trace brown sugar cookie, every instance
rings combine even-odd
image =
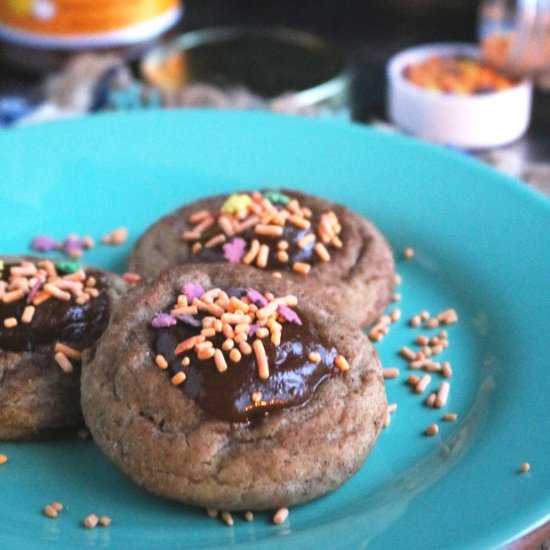
[[[44,438],[62,430],[80,427],[83,421],[80,406],[80,355],[83,350],[93,344],[107,326],[110,313],[125,288],[125,284],[114,274],[91,268],[81,268],[71,263],[27,257],[6,256],[0,258],[0,440],[24,440]]]
[[[361,467],[381,431],[387,404],[381,367],[375,350],[364,333],[339,321],[319,302],[299,285],[273,277],[269,273],[237,265],[199,264],[172,268],[150,284],[141,286],[120,304],[98,345],[84,355],[82,382],[82,408],[88,428],[104,453],[136,482],[155,494],[190,504],[226,510],[264,510],[303,503],[337,488]]]
[[[242,263],[300,283],[309,291],[316,294],[338,317],[347,317],[355,324],[362,327],[369,325],[381,315],[391,299],[395,276],[392,252],[386,240],[372,223],[343,206],[320,198],[294,191],[284,190],[280,192],[267,191],[215,196],[194,202],[162,218],[149,228],[139,240],[130,258],[129,268],[146,278],[156,275],[165,269],[181,264],[204,262]]]

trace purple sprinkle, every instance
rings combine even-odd
[[[256,331],[259,329],[259,325],[257,324],[250,325],[248,336],[249,335],[251,337],[255,335]]]
[[[277,311],[286,321],[300,325],[302,325],[302,323],[296,312],[287,306],[279,304]]]
[[[177,319],[173,316],[169,314],[165,313],[158,313],[152,318],[151,325],[155,328],[163,328],[172,326],[177,323]]]
[[[30,304],[44,283],[44,279],[39,279],[34,285],[31,289],[28,295],[26,300],[27,304]]]
[[[188,304],[192,304],[192,303],[195,298],[199,298],[206,292],[200,283],[188,282],[183,286],[182,292],[187,298]]]
[[[251,301],[257,305],[259,304],[262,308],[268,305],[268,302],[266,298],[258,291],[252,288],[248,288],[250,289],[247,289],[247,296]]]
[[[239,237],[235,237],[232,241],[223,245],[224,259],[231,263],[240,264],[245,255],[246,244],[245,240]]]
[[[196,328],[201,327],[202,325],[201,321],[200,321],[193,316],[189,314],[179,314],[181,315],[177,315],[177,319],[183,323],[189,326]]]
[[[34,238],[31,243],[31,248],[37,251],[42,252],[49,252],[56,249],[58,244],[56,240],[49,236],[41,235]]]

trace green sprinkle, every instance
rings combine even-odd
[[[65,274],[69,274],[73,273],[77,271],[81,268],[81,266],[78,262],[60,261],[62,262],[57,262],[55,265],[57,270]]]
[[[286,195],[282,193],[274,191],[268,191],[263,194],[265,199],[269,200],[272,204],[280,204],[285,206],[289,203],[291,199]]]

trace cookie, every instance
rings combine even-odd
[[[372,324],[383,312],[391,300],[395,278],[394,263],[391,250],[386,240],[373,224],[345,207],[314,196],[292,191],[279,192],[267,191],[232,195],[216,196],[194,202],[162,218],[147,230],[137,243],[129,260],[130,270],[140,273],[145,278],[157,275],[163,270],[181,264],[204,262],[242,263],[300,283],[312,293],[318,294],[321,299],[336,315],[362,327]]]
[[[381,367],[375,349],[361,330],[336,320],[328,308],[292,281],[273,278],[272,274],[238,265],[199,264],[176,267],[161,274],[154,282],[136,289],[131,298],[123,300],[97,346],[83,355],[82,408],[89,429],[100,449],[134,481],[157,495],[194,505],[233,511],[271,509],[303,503],[337,488],[358,470],[373,446],[383,425],[387,404]]]
[[[80,353],[95,342],[107,325],[111,311],[126,286],[116,275],[91,268],[81,268],[71,263],[27,257],[0,257],[0,440],[26,440],[44,438],[64,430],[82,426],[83,420],[80,405]]]

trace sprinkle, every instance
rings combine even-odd
[[[66,374],[73,372],[74,368],[72,364],[68,358],[62,351],[57,351],[59,352],[55,353],[54,358],[57,363],[62,369]]]
[[[418,376],[414,375],[410,375],[407,379],[407,383],[412,386],[416,386],[420,379]]]
[[[440,386],[435,403],[436,408],[441,408],[445,406],[447,402],[449,394],[450,388],[450,384],[446,381],[442,381]]]
[[[238,349],[234,348],[230,350],[229,356],[230,360],[235,363],[238,363],[241,359],[241,353]]]
[[[60,300],[67,301],[71,300],[71,293],[61,290],[59,287],[52,283],[46,283],[44,286],[44,291],[48,294]]]
[[[127,272],[122,275],[123,280],[129,284],[133,285],[138,283],[139,282],[141,278],[138,274],[130,272]]]
[[[287,321],[299,325],[303,325],[301,320],[294,310],[291,309],[287,306],[283,304],[279,304],[277,308],[277,313]]]
[[[304,218],[300,216],[296,215],[292,215],[288,217],[288,221],[292,224],[301,229],[308,230],[311,226],[311,222]]]
[[[163,328],[175,325],[177,324],[177,319],[173,316],[169,314],[165,313],[157,313],[153,318],[151,322],[152,327],[157,328]]]
[[[246,194],[232,194],[226,199],[221,207],[221,212],[228,214],[237,214],[237,213],[247,209],[252,203],[252,200],[250,196]]]
[[[288,250],[289,246],[289,245],[288,241],[284,240],[280,240],[277,244],[277,249],[280,250],[284,251]]]
[[[437,424],[432,424],[428,426],[425,431],[425,435],[429,436],[433,436],[439,433],[439,428]]]
[[[297,244],[299,248],[303,249],[314,243],[316,240],[316,238],[314,233],[309,233],[304,236],[298,240]]]
[[[5,292],[1,300],[5,303],[11,303],[17,301],[21,299],[25,296],[25,294],[24,290],[21,289],[10,291],[9,292]]]
[[[217,517],[219,512],[218,511],[217,509],[213,508],[207,508],[206,511],[209,518],[213,519]]]
[[[386,379],[393,379],[399,377],[400,372],[398,368],[384,368],[383,371],[383,377]]]
[[[310,352],[308,356],[309,361],[316,364],[320,362],[321,360],[321,354],[318,352]]]
[[[54,352],[61,352],[65,354],[69,358],[78,361],[82,360],[82,354],[80,351],[73,348],[69,346],[59,342],[55,343]]]
[[[261,268],[265,268],[267,265],[269,254],[270,248],[269,246],[265,244],[261,244],[257,255],[256,262],[258,267]]]
[[[99,518],[99,525],[104,527],[108,527],[112,522],[111,518],[107,516],[101,516],[103,517]]]
[[[58,515],[58,510],[51,504],[49,504],[44,507],[43,511],[44,515],[50,518],[56,518]]]
[[[223,511],[221,514],[222,521],[227,525],[229,526],[233,526],[234,523],[233,518],[230,512],[226,511]]]
[[[223,233],[221,233],[216,235],[210,239],[204,244],[204,248],[213,248],[221,244],[226,242],[227,238]]]
[[[176,386],[181,384],[185,381],[186,377],[185,373],[181,371],[180,371],[173,375],[171,379],[171,383]]]
[[[409,325],[414,328],[418,328],[421,324],[421,319],[419,315],[414,315],[409,321]]]
[[[193,224],[197,224],[205,220],[206,219],[211,217],[211,215],[209,211],[205,210],[201,210],[201,211],[191,214],[189,218],[189,222]]]
[[[251,300],[252,303],[259,305],[258,304],[262,307],[268,306],[268,302],[266,298],[258,291],[252,288],[248,288],[246,296]]]
[[[526,462],[520,466],[520,473],[526,473],[530,471],[530,464]]]
[[[248,265],[252,263],[258,254],[260,249],[260,242],[256,239],[254,239],[251,243],[251,245],[250,249],[243,259],[242,262],[243,264]]]
[[[129,232],[127,228],[122,227],[114,230],[102,237],[102,242],[105,244],[113,245],[117,246],[122,244],[126,242],[129,236]]]
[[[191,349],[198,343],[204,341],[204,336],[199,335],[197,336],[193,336],[179,343],[174,352],[177,355],[183,352]]]
[[[404,249],[403,253],[403,257],[406,259],[410,259],[414,257],[414,250],[410,247],[408,247]]]
[[[284,206],[288,205],[291,199],[286,195],[282,193],[274,191],[268,191],[263,194],[263,197],[269,201],[274,204],[280,204]]]
[[[432,393],[426,398],[425,403],[425,405],[428,407],[434,407],[436,402],[437,396],[437,394],[436,393]]]
[[[186,296],[188,303],[192,303],[195,298],[199,298],[206,292],[200,283],[189,282],[184,285],[182,290],[182,294]]]
[[[83,524],[86,528],[91,529],[95,528],[99,522],[99,518],[94,514],[90,514],[83,520]]]
[[[448,378],[452,376],[453,372],[450,363],[446,361],[442,363],[441,368],[441,373],[444,377]]]
[[[252,522],[254,518],[253,512],[251,511],[246,511],[243,516],[246,522]]]
[[[415,388],[415,392],[420,394],[424,392],[430,383],[432,378],[429,374],[424,374],[416,385]]]
[[[299,273],[306,275],[308,274],[312,266],[308,263],[302,262],[294,262],[293,267],[292,265],[293,270]]]
[[[339,354],[336,358],[334,363],[337,368],[344,372],[348,371],[350,368],[350,366],[348,362],[344,356],[340,355]]]
[[[458,321],[458,317],[457,312],[453,309],[449,309],[437,315],[437,319],[440,323],[445,324],[447,325],[456,323]]]
[[[9,329],[11,328],[15,328],[18,324],[18,322],[16,318],[14,317],[9,317],[4,320],[4,327]]]
[[[283,508],[278,509],[275,513],[272,519],[273,523],[278,525],[281,524],[286,521],[289,515],[289,511],[287,508],[283,507]]]
[[[226,371],[228,367],[222,352],[220,349],[216,349],[214,353],[214,359],[218,372],[224,372]]]
[[[439,320],[436,318],[430,318],[432,319],[428,319],[425,324],[426,328],[435,328],[439,326]]]
[[[314,247],[314,250],[317,255],[323,262],[327,262],[331,260],[330,254],[327,249],[323,243],[317,242]]]
[[[409,361],[413,361],[415,358],[416,353],[409,348],[405,346],[402,346],[400,350],[400,354],[406,359]]]
[[[445,421],[452,422],[456,421],[456,420],[458,416],[456,413],[445,413],[443,416],[443,420]]]
[[[231,263],[235,263],[237,264],[241,263],[246,253],[246,241],[239,237],[234,237],[230,242],[223,245],[224,259]]]
[[[56,249],[59,243],[53,238],[49,236],[45,235],[39,235],[32,240],[31,245],[31,249],[41,252],[50,252]]]
[[[259,378],[266,381],[269,377],[269,368],[267,356],[262,340],[256,339],[253,344],[253,349],[255,353],[256,360],[258,371]]]
[[[259,224],[255,226],[255,233],[259,235],[274,237],[283,236],[283,226]]]
[[[3,454],[0,454],[0,465],[6,464],[8,461],[9,460],[7,455]]]
[[[169,365],[167,360],[166,359],[162,354],[158,354],[155,358],[155,362],[158,367],[163,370],[167,369]]]
[[[181,362],[182,366],[186,367],[187,366],[190,364],[190,358],[187,356],[185,356],[182,360]]]
[[[251,401],[256,404],[257,404],[261,401],[262,397],[262,393],[258,391],[256,391],[252,393],[251,397]]]

